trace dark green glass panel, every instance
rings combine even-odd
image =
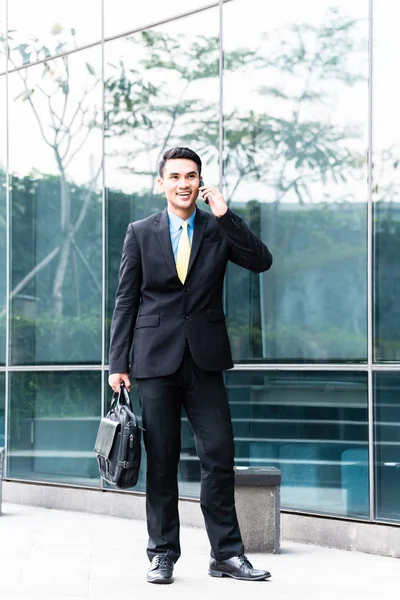
[[[5,373],[1,371],[0,376],[0,448],[5,447]]]
[[[365,362],[367,358],[367,186],[366,143],[368,128],[368,2],[337,2],[300,3],[294,0],[283,0],[278,9],[257,0],[237,0],[224,6],[224,194],[232,209],[240,214],[269,247],[275,259],[271,270],[261,275],[247,272],[233,265],[228,270],[226,293],[228,324],[235,361],[243,363],[280,362]],[[241,36],[232,24],[240,22]]]
[[[374,386],[375,446],[375,456],[376,518],[381,520],[396,521],[400,522],[400,409],[400,373],[389,373],[383,372],[374,374]]]
[[[101,372],[72,372],[52,371],[50,372],[14,372],[10,374],[8,473],[11,478],[68,483],[89,486],[98,486],[100,482],[96,458],[93,449],[101,414]]]
[[[101,48],[97,47],[25,69],[22,83],[20,72],[9,75],[10,96],[16,100],[10,104],[11,238],[11,344],[10,361],[12,365],[43,364],[92,364],[101,362],[102,306],[102,193],[102,121]],[[35,86],[35,92],[27,99],[25,87]]]
[[[235,437],[237,466],[274,466],[282,471],[281,503],[283,508],[303,511],[363,518],[368,518],[369,510],[367,373],[276,371],[239,371],[225,373]]]

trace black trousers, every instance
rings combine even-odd
[[[234,504],[234,443],[230,411],[222,372],[201,371],[194,362],[187,347],[182,363],[174,374],[163,377],[137,379],[137,386],[142,409],[143,434],[147,457],[146,502],[147,523],[149,538],[147,552],[150,561],[157,554],[168,552],[175,563],[180,556],[177,471],[180,453],[181,408],[182,404],[194,433],[197,454],[201,463],[201,485],[200,502],[211,547],[211,556],[221,561],[244,552]]]

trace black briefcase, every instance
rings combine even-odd
[[[101,477],[110,484],[119,489],[127,489],[135,486],[138,479],[141,455],[141,429],[136,416],[133,412],[130,396],[122,382],[120,392],[113,395],[109,412],[101,420],[96,439],[94,451],[97,455],[98,465]]]

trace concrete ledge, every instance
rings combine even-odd
[[[104,489],[90,489],[35,482],[3,481],[3,496],[4,502],[58,509],[79,511],[133,519],[145,520],[145,494],[141,493],[119,491]],[[181,525],[204,528],[204,521],[198,500],[181,499],[179,505]]]
[[[0,517],[2,513],[2,482],[3,472],[4,452],[4,448],[0,448]]]
[[[345,550],[362,552],[384,556],[400,558],[400,526],[365,522],[360,522],[331,518],[288,513],[282,513],[281,518],[283,539],[298,542]]]
[[[358,522],[332,518],[328,518],[283,512],[281,516],[282,539],[297,542],[400,558],[400,526]],[[145,495],[140,493],[107,491],[46,484],[11,481],[3,481],[3,502],[79,511],[145,520]],[[199,501],[181,499],[179,508],[181,525],[204,528],[204,524]]]

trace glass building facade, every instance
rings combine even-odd
[[[52,482],[89,487],[101,487],[93,447],[99,419],[110,403],[107,363],[109,333],[121,251],[127,224],[164,208],[166,199],[157,190],[157,163],[166,147],[188,145],[203,157],[205,181],[219,185],[229,204],[269,246],[275,258],[271,271],[256,275],[231,264],[227,272],[224,301],[235,367],[225,375],[233,419],[237,466],[278,466],[282,472],[282,505],[284,509],[373,521],[400,523],[400,308],[400,191],[399,90],[396,82],[400,51],[397,23],[400,9],[396,4],[369,0],[282,0],[279,4],[261,0],[233,0],[210,3],[203,0],[150,0],[138,9],[129,0],[86,0],[84,12],[76,0],[68,2],[2,0],[0,8],[0,438],[7,451],[6,475],[9,479]],[[198,497],[200,469],[190,428],[183,413],[179,492],[186,497]],[[145,457],[137,491],[144,491]]]

